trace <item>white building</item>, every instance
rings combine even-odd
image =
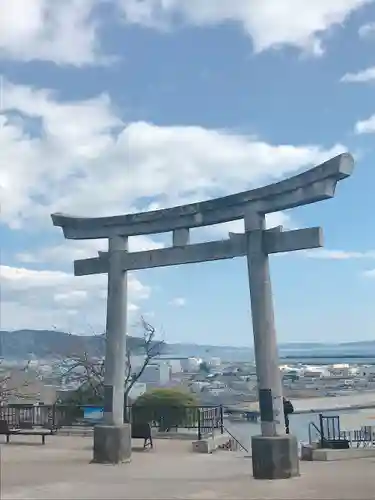
[[[171,367],[173,373],[178,373],[182,371],[190,373],[194,373],[198,371],[200,364],[202,360],[194,357],[190,357],[170,356],[161,355],[153,359],[153,363],[168,363]]]
[[[290,373],[290,372],[299,374],[299,375],[303,373],[303,369],[295,367],[296,366],[282,365],[279,368],[282,373]]]
[[[191,383],[189,387],[190,387],[191,391],[197,393],[201,392],[204,389],[210,387],[210,383],[208,382],[199,381],[195,381]]]
[[[221,366],[221,359],[218,357],[212,357],[206,362],[210,365],[209,366],[217,368]]]
[[[171,368],[168,363],[150,363],[145,369],[141,376],[139,377],[138,382],[146,384],[159,385],[163,385],[168,384],[171,379]]]
[[[172,374],[180,373],[183,372],[183,371],[180,360],[178,359],[169,359],[171,360],[167,360],[167,362],[171,368]]]
[[[186,372],[193,373],[198,371],[202,360],[194,357],[188,357],[186,358],[182,358],[180,359],[182,370]]]
[[[181,365],[180,359],[177,359],[165,357],[156,357],[151,360],[151,364],[156,365],[162,364],[163,365],[167,364],[171,367],[172,373],[180,373],[183,371]],[[145,358],[146,357],[138,355],[139,356],[131,356],[131,364],[133,372],[137,372],[143,365]]]
[[[364,366],[360,367],[359,376],[365,378],[371,378],[375,377],[375,365],[371,365],[373,366]]]
[[[129,393],[129,398],[134,401],[135,400],[140,396],[146,392],[147,388],[147,384],[138,382],[135,382]]]
[[[357,369],[359,368],[352,367],[348,364],[335,364],[328,368],[328,370],[331,376],[338,377],[350,377],[358,375],[359,370]]]
[[[307,378],[321,378],[327,376],[329,376],[329,372],[327,368],[322,366],[304,366],[301,373],[302,377]]]

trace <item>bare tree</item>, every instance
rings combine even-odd
[[[74,385],[77,389],[90,394],[93,400],[101,400],[104,393],[104,361],[102,349],[105,343],[95,352],[89,352],[85,343],[85,337],[72,335],[75,345],[73,349],[65,354],[64,358],[59,360],[59,370],[61,379]],[[155,340],[156,332],[155,328],[141,316],[140,323],[143,337],[139,337],[139,346],[134,353],[128,346],[125,354],[126,358],[126,368],[124,376],[124,381],[125,401],[127,401],[130,392],[134,385],[139,379],[152,359],[161,354],[164,346],[164,340]],[[142,364],[136,368],[132,366],[132,354],[137,354],[143,356]]]
[[[36,392],[30,391],[34,382],[39,378],[38,373],[33,370],[31,374],[30,365],[30,360],[22,368],[12,369],[1,366],[0,367],[0,406],[6,405],[9,401],[14,399],[27,401],[28,400],[35,400],[37,395]],[[4,363],[0,358],[0,366]]]
[[[139,368],[135,372],[131,363],[131,354],[129,349],[127,349],[126,356],[126,364],[125,389],[125,400],[127,400],[129,394],[134,385],[142,375],[145,369],[154,358],[160,355],[164,347],[164,341],[156,341],[155,338],[156,333],[155,328],[142,317],[141,318],[141,325],[143,333],[142,353],[144,357],[143,362]]]

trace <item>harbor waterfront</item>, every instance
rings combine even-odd
[[[302,398],[296,398],[290,397],[294,407],[294,414],[311,413],[318,413],[324,411],[331,411],[356,409],[355,410],[375,407],[375,393],[373,390],[365,391],[355,391],[347,390],[343,393],[337,392],[335,396],[329,396]],[[251,402],[231,406],[231,409],[239,411],[259,411],[259,402]]]
[[[372,391],[358,393],[350,391],[350,394],[340,395],[333,397],[309,398],[292,400],[296,412],[290,416],[290,425],[291,433],[295,435],[300,442],[307,442],[309,438],[309,425],[311,421],[319,428],[319,414],[321,413],[327,416],[332,415],[338,415],[340,418],[341,428],[344,430],[350,430],[359,429],[363,426],[375,425],[375,393]],[[251,437],[260,433],[260,426],[259,422],[250,422],[245,419],[237,420],[230,417],[225,419],[225,427],[246,449],[250,450],[250,445]],[[243,409],[255,410],[258,404],[251,403],[247,405],[243,405]]]
[[[319,413],[323,413],[326,416],[333,415],[339,415],[342,430],[351,430],[358,429],[362,426],[367,425],[371,425],[371,419],[375,428],[375,409],[371,410],[358,411],[358,409],[315,412],[309,413],[294,414],[290,416],[290,430],[292,434],[296,436],[299,442],[309,442],[309,425],[312,421],[319,429]],[[239,421],[234,421],[226,418],[224,421],[224,426],[236,439],[242,445],[248,450],[250,450],[251,437],[260,433],[260,423],[250,422],[245,420]],[[313,439],[318,439],[318,432],[312,434]]]

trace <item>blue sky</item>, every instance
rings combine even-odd
[[[66,0],[62,3],[45,0],[0,0],[0,71],[2,78],[0,121],[1,267],[1,329],[57,328],[80,333],[100,332],[105,328],[105,276],[73,278],[72,260],[95,256],[98,249],[105,249],[105,242],[65,242],[58,228],[51,227],[50,212],[62,211],[77,215],[114,215],[201,200],[256,187],[301,172],[347,149],[357,158],[354,176],[339,184],[335,199],[271,216],[267,224],[295,228],[322,225],[325,238],[325,249],[271,257],[277,332],[280,341],[345,341],[374,338],[375,246],[374,214],[375,60],[375,2],[371,0],[305,0],[142,0]],[[151,270],[130,275],[129,331],[134,331],[138,316],[143,313],[169,341],[229,345],[253,345],[246,260],[238,260]],[[221,239],[242,224],[237,223],[192,231],[194,241]],[[132,251],[169,245],[170,237],[157,235],[137,238],[130,242]]]

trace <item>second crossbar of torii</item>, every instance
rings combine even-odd
[[[268,254],[323,247],[322,230],[318,227],[286,231],[279,227],[267,230],[265,226],[266,214],[328,199],[334,196],[337,182],[351,175],[354,165],[353,157],[348,153],[344,153],[306,172],[268,186],[208,201],[154,211],[108,217],[81,218],[58,214],[52,215],[54,225],[61,227],[67,239],[96,239],[109,238],[108,252],[103,252],[92,258],[74,261],[75,276],[108,273],[108,285],[105,370],[105,394],[104,411],[106,426],[121,426],[123,421],[126,326],[127,272],[142,269],[235,258],[243,256],[247,257],[253,329],[255,358],[257,374],[261,420],[262,444],[265,450],[273,438],[272,447],[282,443],[288,447],[292,462],[298,454],[297,447],[289,444],[295,441],[286,440],[283,419],[282,385],[279,368]],[[195,244],[189,243],[189,229],[227,222],[239,219],[244,219],[245,232],[241,234],[229,234],[228,239]],[[137,252],[128,252],[128,237],[132,236],[167,232],[172,232],[172,247]],[[262,457],[258,457],[257,441],[253,443],[253,467],[258,464],[264,472],[253,472],[263,477],[270,475]],[[280,470],[286,467],[281,456],[277,466]],[[282,471],[271,476],[284,477]]]

